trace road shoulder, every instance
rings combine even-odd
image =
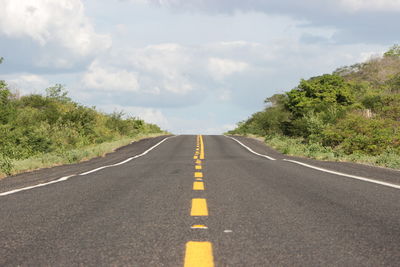
[[[322,161],[303,157],[291,156],[283,154],[270,147],[261,140],[254,138],[250,137],[238,136],[232,136],[256,152],[262,154],[272,157],[278,160],[284,160],[282,159],[292,160],[322,168],[337,172],[345,173],[351,175],[360,176],[381,181],[395,184],[400,185],[400,171],[398,170],[381,167],[372,166],[364,164],[359,163],[347,162],[342,162]],[[287,164],[293,164],[295,163],[287,162]]]
[[[72,164],[58,166],[49,168],[45,168],[33,171],[6,177],[0,180],[0,193],[20,188],[34,185],[42,183],[46,183],[60,178],[66,176],[74,175],[80,173],[92,170],[102,166],[114,164],[136,155],[142,153],[151,147],[167,137],[167,135],[149,138],[145,138],[122,147],[118,148],[113,152],[109,153],[102,157],[97,157],[83,162]]]

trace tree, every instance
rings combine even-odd
[[[271,104],[272,107],[283,107],[286,103],[288,99],[287,95],[285,94],[274,94],[273,96],[269,97],[264,100],[264,103],[269,104]]]
[[[71,98],[67,97],[68,93],[68,92],[64,86],[60,84],[57,84],[53,86],[46,89],[46,97],[49,98],[57,100],[63,102],[70,102],[71,100]]]
[[[7,85],[5,81],[4,80],[0,80],[0,90],[1,90],[7,87]],[[0,63],[1,65],[4,59],[3,57],[0,57]]]
[[[326,74],[321,76],[315,77],[308,80],[301,80],[299,86],[287,93],[288,99],[286,106],[291,113],[296,117],[302,117],[310,112],[323,112],[328,110],[332,106],[347,106],[353,103],[354,98],[351,85],[340,76],[335,74],[332,75]]]
[[[12,118],[12,117],[15,113],[15,108],[11,100],[12,96],[12,95],[9,89],[8,90],[7,85],[4,80],[0,80],[0,124],[5,124],[9,122]]]
[[[400,45],[396,44],[392,46],[388,51],[384,53],[384,57],[400,57]]]

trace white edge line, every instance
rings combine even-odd
[[[79,174],[81,176],[96,172],[103,169],[118,166],[124,164],[132,160],[140,157],[145,155],[152,150],[161,144],[168,139],[169,139],[177,136],[171,136],[166,138],[165,138],[159,142],[142,153],[129,158],[117,163],[110,165],[106,165],[89,171]]]
[[[245,145],[241,142],[234,138],[230,136],[224,136],[231,139],[235,141],[245,148],[252,153],[259,156],[266,158],[270,160],[276,160],[276,159],[269,156],[258,153],[252,150],[252,149]]]
[[[290,162],[301,165],[305,167],[311,168],[317,170],[324,172],[333,174],[337,175],[351,178],[363,181],[381,185],[397,189],[400,189],[400,185],[398,185],[386,182],[376,180],[354,175],[346,174],[347,173],[338,172],[322,168],[311,165],[297,161],[293,160],[283,159],[285,161]]]
[[[0,192],[0,196],[4,196],[12,194],[23,191],[29,190],[34,188],[41,187],[56,183],[68,180],[70,178],[76,176],[74,175],[69,175],[71,176],[67,176],[48,182],[39,184],[32,186],[22,188],[9,191],[1,193]]]
[[[107,168],[121,165],[130,161],[133,159],[140,157],[145,155],[152,150],[168,139],[176,136],[165,137],[164,139],[142,153],[133,157],[131,157],[125,160],[115,164],[103,166],[87,172],[79,174],[77,174],[81,176],[85,175]],[[77,176],[75,175],[69,175],[71,176],[67,176],[59,178],[59,179],[48,182],[35,185],[22,188],[0,193],[0,197],[5,196],[19,192],[45,186],[56,183],[62,182],[67,180],[72,177]]]

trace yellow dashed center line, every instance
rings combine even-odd
[[[186,243],[186,248],[184,262],[184,267],[214,267],[214,262],[211,242],[190,241]],[[192,159],[195,159],[195,169],[194,176],[195,180],[193,183],[193,190],[198,191],[204,191],[205,187],[203,179],[203,172],[198,170],[202,170],[202,161],[205,157],[204,152],[204,144],[202,135],[198,135],[195,153]],[[207,200],[204,198],[194,198],[192,199],[190,215],[193,216],[208,216],[208,211]],[[207,229],[209,228],[205,225],[198,224],[191,226],[191,229]]]
[[[202,198],[194,198],[193,200],[192,198],[191,216],[208,216],[208,212],[207,203],[206,199]]]
[[[204,144],[203,139],[201,134],[199,140],[200,138],[200,159],[204,159]]]
[[[191,241],[186,243],[186,249],[184,267],[212,267],[214,266],[212,250],[212,244],[209,242],[197,242]]]
[[[193,183],[193,190],[204,190],[204,182],[196,181]]]

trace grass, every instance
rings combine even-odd
[[[303,138],[292,138],[279,135],[274,135],[263,137],[251,135],[250,137],[263,141],[271,147],[284,154],[292,156],[306,157],[319,160],[332,161],[353,162],[366,164],[368,165],[384,167],[396,169],[400,169],[400,155],[390,150],[382,154],[375,156],[367,155],[359,153],[356,153],[348,155],[341,151],[330,147],[325,147],[317,143],[310,143],[312,144],[305,143]]]
[[[141,140],[141,139],[163,135],[164,134],[140,134],[134,137],[127,137],[117,140],[109,142],[102,143],[97,145],[91,145],[83,148],[66,151],[62,153],[50,153],[22,160],[15,160],[11,162],[13,166],[11,173],[13,175],[24,172],[31,171],[39,169],[68,164],[76,163],[92,159],[93,158],[103,156],[108,153],[115,151],[118,148],[130,144],[131,142]],[[0,178],[6,177],[5,174],[0,172]]]

